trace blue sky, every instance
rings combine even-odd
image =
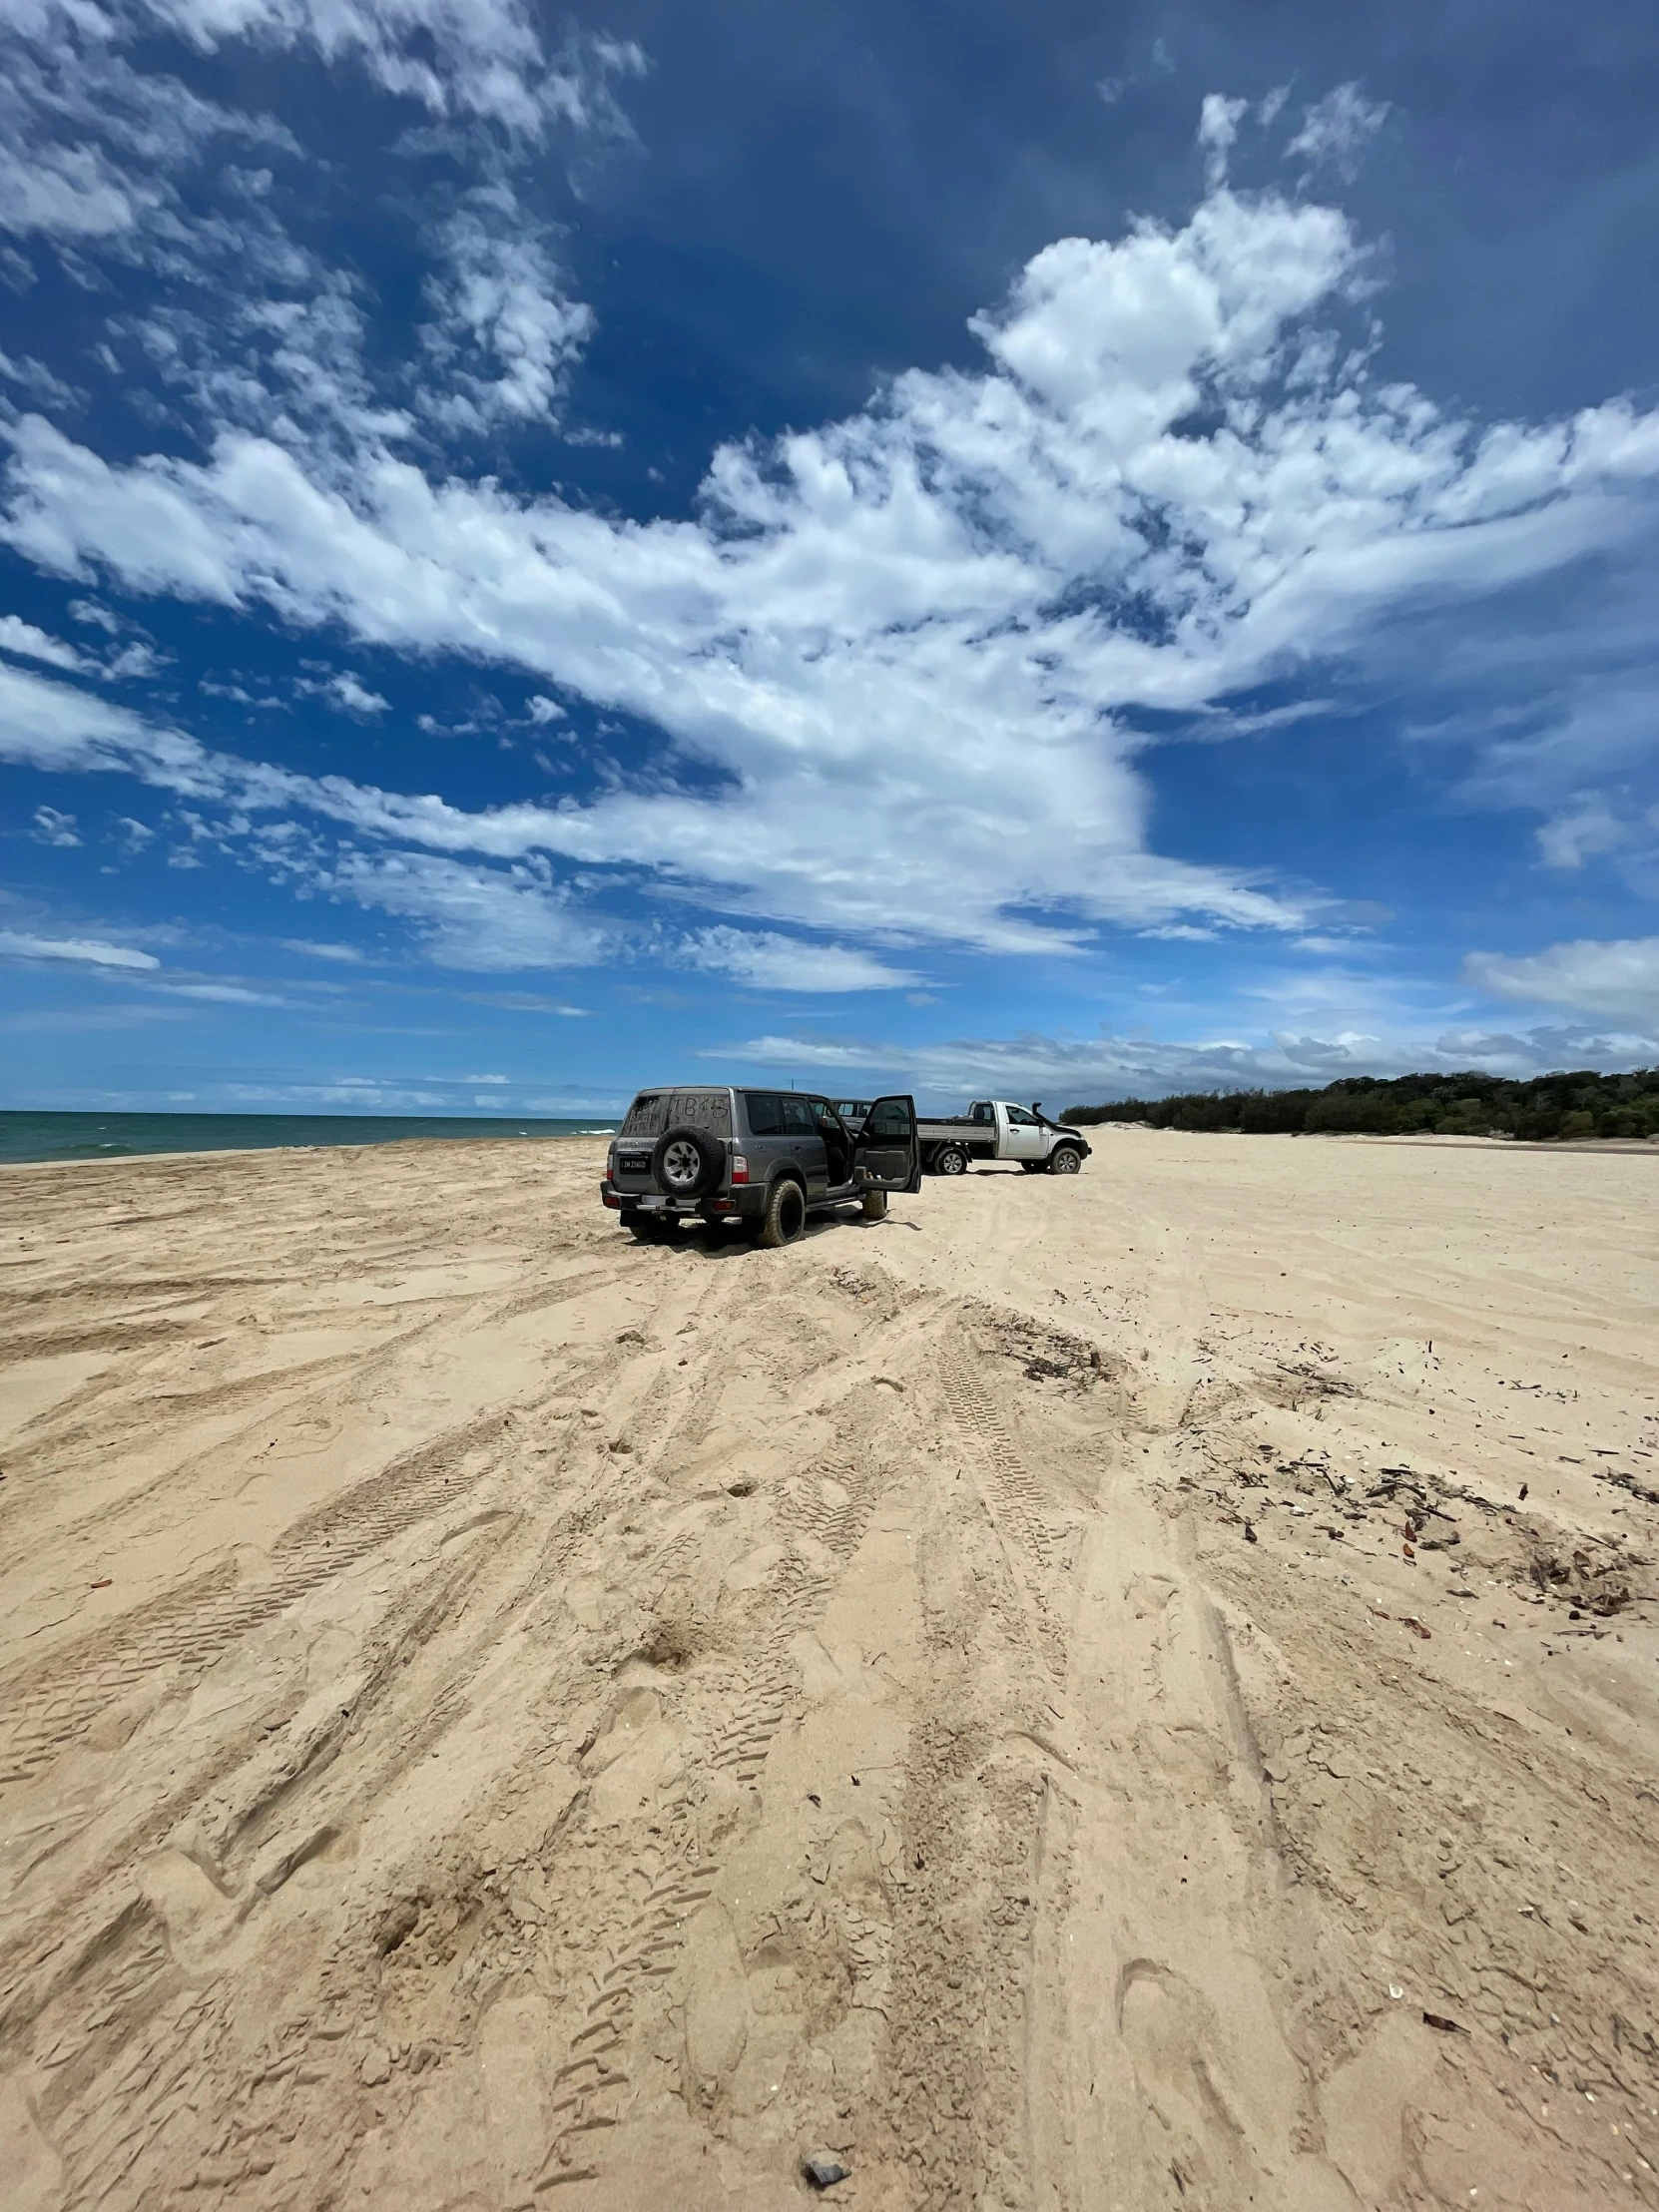
[[[988,1089],[1060,1103],[1115,1094],[1476,1064],[1507,1072],[1659,1060],[1659,392],[1658,18],[1644,0],[1444,0],[1378,11],[1278,5],[620,5],[576,18],[513,0],[8,0],[0,81],[0,1105],[592,1113],[663,1077],[776,1076],[855,1092],[902,1083],[938,1103]]]

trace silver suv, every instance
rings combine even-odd
[[[809,1215],[856,1201],[867,1219],[885,1215],[888,1194],[919,1189],[920,1157],[913,1098],[897,1095],[870,1102],[854,1131],[827,1098],[813,1094],[733,1087],[661,1088],[638,1093],[609,1151],[601,1198],[642,1241],[673,1234],[683,1217],[740,1224],[764,1246],[785,1246],[803,1234]]]

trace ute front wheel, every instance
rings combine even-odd
[[[1074,1146],[1064,1145],[1056,1148],[1049,1161],[1049,1172],[1059,1175],[1074,1175],[1079,1172],[1082,1162],[1081,1154]]]

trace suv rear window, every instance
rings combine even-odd
[[[782,1134],[784,1126],[782,1098],[777,1094],[749,1092],[745,1094],[745,1111],[750,1133],[758,1137]]]
[[[673,1126],[688,1124],[724,1140],[732,1135],[730,1093],[726,1091],[697,1090],[693,1091],[662,1091],[637,1094],[618,1135],[630,1139],[656,1139]]]

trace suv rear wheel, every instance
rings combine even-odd
[[[800,1184],[788,1176],[779,1179],[771,1189],[759,1233],[759,1242],[764,1248],[776,1249],[791,1244],[804,1233],[807,1217],[806,1195]]]
[[[886,1218],[888,1207],[888,1193],[884,1190],[870,1190],[861,1194],[861,1213],[865,1220],[881,1220]]]

